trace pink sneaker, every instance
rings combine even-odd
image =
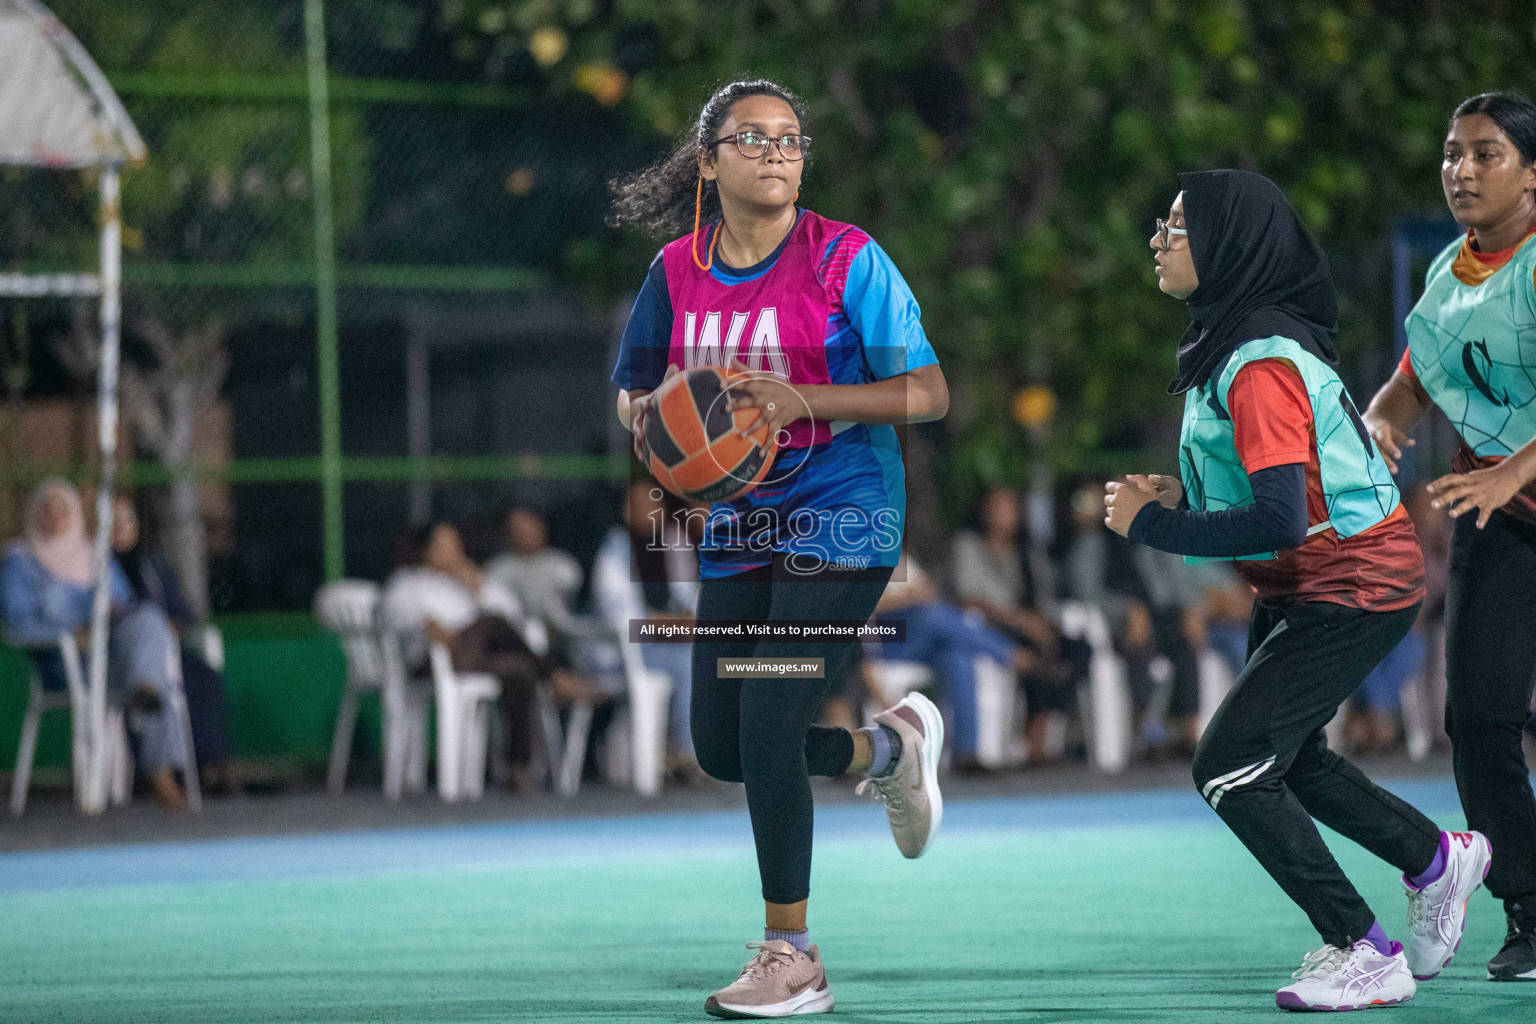
[[[782,939],[748,943],[746,948],[759,950],[747,964],[736,981],[708,997],[705,1004],[706,1012],[716,1017],[734,1019],[778,1018],[796,1015],[832,1012],[834,1001],[817,948],[814,944],[806,954]]]
[[[937,777],[937,767],[943,749],[944,725],[939,710],[924,695],[913,693],[894,706],[874,716],[874,721],[897,732],[903,742],[900,756],[888,775],[868,778],[859,783],[856,792],[862,794],[872,790],[876,798],[885,804],[891,831],[901,853],[908,858],[921,857],[937,833],[942,819],[942,800]]]

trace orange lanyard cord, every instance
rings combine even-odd
[[[697,252],[697,238],[701,217],[703,180],[700,176],[696,193],[695,221],[691,241],[692,258],[696,266],[702,271],[709,272],[712,267],[714,252],[718,244],[720,232],[716,231],[707,250],[708,264],[698,261]]]

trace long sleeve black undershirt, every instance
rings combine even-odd
[[[1253,504],[1214,512],[1200,512],[1189,509],[1184,501],[1179,509],[1170,509],[1155,501],[1147,503],[1138,513],[1127,532],[1129,540],[1172,553],[1205,557],[1231,557],[1283,550],[1300,546],[1306,539],[1308,527],[1305,468],[1301,462],[1266,468],[1248,475],[1254,498]]]

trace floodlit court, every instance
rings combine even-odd
[[[0,816],[0,1024],[641,1024],[813,1016],[866,1024],[1221,1024],[1366,1009],[1390,1024],[1536,1024],[1536,300],[1536,5],[1325,0],[0,0]]]
[[[740,809],[502,823],[24,851],[0,855],[0,1018],[6,1021],[181,1022],[586,1022],[703,1020],[702,995],[732,979],[758,926],[750,832]],[[1304,919],[1189,787],[1137,792],[955,798],[947,806],[943,832],[927,857],[906,863],[895,853],[879,808],[833,800],[818,810],[811,924],[837,998],[836,1019],[864,1022],[1217,1022],[1274,1019],[1273,992],[1317,939]],[[1386,1018],[1400,1023],[1530,1021],[1528,988],[1483,981],[1484,964],[1503,938],[1503,916],[1494,900],[1479,892],[1457,963]],[[1395,871],[1330,835],[1340,861],[1395,936],[1403,931],[1404,899]],[[1461,823],[1451,783],[1416,776],[1387,783],[1445,825]]]

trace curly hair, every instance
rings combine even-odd
[[[681,136],[670,155],[640,171],[608,183],[614,199],[608,222],[613,227],[634,227],[657,237],[672,237],[687,231],[693,224],[698,175],[698,152],[709,150],[734,104],[751,96],[771,96],[787,102],[799,120],[801,131],[809,134],[806,106],[799,96],[783,86],[764,79],[742,79],[718,87],[704,105],[694,125]],[[716,183],[704,181],[701,217],[710,221],[721,214]]]

